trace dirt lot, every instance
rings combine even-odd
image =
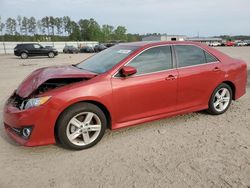
[[[20,146],[7,137],[1,125],[0,132],[0,188],[15,187],[103,187],[227,187],[243,187],[247,188],[250,184],[250,91],[248,87],[248,93],[238,101],[234,102],[228,112],[220,116],[211,116],[204,113],[193,113],[176,117],[153,122],[112,132],[108,130],[101,142],[91,149],[76,152],[63,149],[55,145],[29,148]],[[23,78],[32,71],[40,67],[75,63],[87,57],[87,54],[69,55],[60,55],[54,59],[42,58],[34,58],[26,60],[22,60],[11,55],[7,56],[0,56],[0,119],[2,123],[2,110],[4,102],[8,96],[17,86]],[[230,48],[217,48],[235,57],[244,59],[250,63],[250,47]]]

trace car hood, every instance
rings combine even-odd
[[[26,78],[24,80],[19,86],[16,91],[16,94],[23,98],[25,98],[32,94],[39,86],[48,80],[52,79],[63,78],[84,78],[89,79],[94,77],[98,74],[94,73],[88,71],[79,69],[73,66],[52,66],[54,67],[49,67],[38,69],[33,72]]]

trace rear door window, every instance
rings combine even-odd
[[[29,45],[24,45],[24,48],[29,49],[33,49],[34,48],[32,44],[27,44]]]
[[[193,45],[175,45],[174,47],[176,52],[178,63],[178,67],[184,67],[198,65],[206,63],[206,60],[204,52],[202,49]]]
[[[35,44],[32,46],[36,49],[40,49],[40,45],[36,44]]]
[[[204,51],[206,59],[206,61],[207,63],[214,62],[218,61],[218,59],[212,55],[207,52]]]

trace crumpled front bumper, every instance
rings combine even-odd
[[[3,116],[4,126],[6,131],[8,135],[18,143],[25,146],[34,146],[51,144],[55,143],[54,132],[54,127],[56,120],[56,111],[53,110],[53,108],[50,108],[50,104],[45,104],[39,107],[34,108],[26,110],[21,110],[11,104],[6,103],[4,107]],[[25,127],[32,127],[31,135],[26,139],[15,130],[21,130]]]

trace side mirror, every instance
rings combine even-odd
[[[126,77],[129,76],[130,76],[136,73],[137,71],[134,67],[130,66],[124,66],[121,70],[121,74]]]

